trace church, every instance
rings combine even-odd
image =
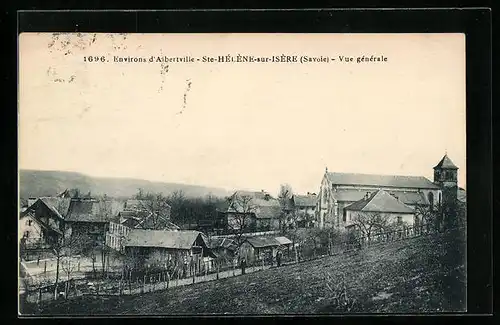
[[[347,226],[347,207],[370,196],[380,190],[387,192],[403,204],[415,210],[416,206],[424,206],[432,210],[438,208],[442,203],[449,207],[449,203],[456,204],[458,191],[457,180],[458,167],[453,162],[446,154],[434,168],[434,182],[425,177],[417,176],[378,175],[370,174],[337,173],[326,170],[322,180],[316,206],[317,225],[321,228],[332,227],[343,229]]]

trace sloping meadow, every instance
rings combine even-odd
[[[241,276],[130,297],[81,297],[62,302],[53,303],[33,312],[49,315],[71,315],[126,314],[130,315],[159,314],[168,315],[191,314],[301,314],[378,313],[433,313],[466,311],[465,234],[462,230],[389,243],[344,255],[330,256],[307,262],[275,268]]]

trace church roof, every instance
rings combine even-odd
[[[397,199],[390,194],[383,190],[380,190],[370,195],[368,198],[364,198],[350,205],[345,208],[346,210],[368,212],[393,213],[414,213],[414,210]]]
[[[327,176],[331,183],[338,185],[376,186],[385,187],[410,188],[431,189],[438,189],[439,187],[426,178],[421,176],[409,176],[387,175],[364,174],[350,173],[339,173],[327,172]]]
[[[430,205],[424,193],[420,192],[411,192],[395,191],[385,190],[390,194],[396,196],[399,200],[405,204],[410,205]],[[360,200],[364,198],[367,192],[366,190],[352,189],[341,189],[332,193],[333,197],[340,202],[355,202]]]
[[[434,168],[434,169],[438,168],[451,169],[458,169],[458,167],[453,163],[449,157],[445,154],[445,155],[441,160]]]

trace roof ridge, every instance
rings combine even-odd
[[[427,177],[420,175],[419,176],[415,175],[407,175],[395,174],[367,173],[347,172],[327,172],[327,174],[335,174],[352,175],[371,176],[379,176],[398,177],[417,178],[423,178],[428,179]]]

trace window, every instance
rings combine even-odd
[[[397,223],[400,224],[402,223],[402,216],[397,216]]]
[[[30,232],[29,231],[25,231],[24,234],[23,238],[24,237],[25,238],[29,238]]]
[[[346,220],[347,216],[346,210],[344,210],[343,213],[343,222],[346,222],[347,218]]]
[[[32,224],[32,220],[28,220],[28,226],[31,226]]]
[[[431,211],[435,210],[434,209],[434,194],[431,192],[429,192],[428,197],[430,208]]]

